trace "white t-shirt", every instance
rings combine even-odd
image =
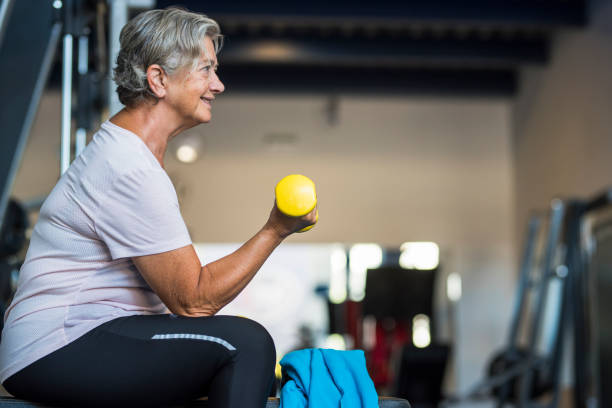
[[[0,345],[0,378],[1,382],[30,364],[71,342],[101,324],[118,317],[139,314],[160,314],[168,310],[135,268],[131,257],[165,252],[189,245],[191,240],[181,215],[175,190],[168,176],[150,150],[138,136],[107,121],[94,136],[92,141],[61,178],[42,206],[20,274],[17,292],[5,315],[5,324]]]

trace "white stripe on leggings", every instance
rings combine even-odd
[[[197,334],[177,333],[175,334],[158,334],[154,335],[151,339],[156,340],[179,339],[191,339],[196,340],[209,341],[214,342],[220,344],[226,348],[231,351],[236,350],[231,344],[224,340],[216,337],[204,335]]]

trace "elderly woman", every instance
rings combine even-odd
[[[121,32],[121,47],[115,71],[118,95],[125,108],[105,123],[55,187],[42,207],[21,272],[17,292],[8,310],[0,350],[0,379],[7,390],[17,397],[52,404],[84,406],[149,406],[174,404],[208,395],[210,407],[238,408],[263,407],[272,383],[276,355],[272,339],[261,325],[245,318],[214,315],[244,288],[283,238],[315,222],[314,211],[303,218],[287,218],[274,206],[265,225],[235,253],[201,267],[179,210],[176,193],[162,163],[168,142],[180,132],[211,120],[211,103],[225,89],[217,74],[217,53],[221,38],[218,24],[205,16],[179,9],[146,11],[128,23]]]

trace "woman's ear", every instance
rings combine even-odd
[[[161,66],[157,64],[153,64],[148,67],[146,72],[148,84],[150,89],[154,95],[158,98],[163,98],[166,94],[166,88],[168,84],[168,78],[165,72]]]

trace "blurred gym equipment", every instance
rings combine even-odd
[[[40,99],[48,79],[62,36],[62,108],[60,175],[67,169],[72,159],[84,148],[87,130],[91,130],[95,112],[101,112],[102,78],[106,73],[106,64],[95,64],[96,69],[90,70],[90,43],[93,39],[104,42],[105,33],[103,19],[105,2],[94,0],[42,0],[4,0],[0,8],[0,97],[7,102],[0,111],[0,119],[3,124],[3,148],[0,163],[0,215],[4,214],[8,200]],[[73,103],[73,75],[74,38],[78,38],[77,79],[77,104]],[[75,148],[73,153],[71,129],[73,106],[76,106],[76,126]],[[100,59],[104,47],[95,47],[94,55]]]
[[[100,88],[102,73],[89,71],[89,43],[94,30],[98,39],[104,37],[100,15],[104,11],[99,7],[102,2],[94,0],[43,0],[4,0],[0,5],[0,96],[5,103],[0,111],[0,120],[3,124],[3,148],[0,154],[0,260],[1,264],[0,279],[0,304],[3,309],[12,295],[14,277],[22,261],[16,257],[26,242],[26,230],[28,226],[28,210],[37,209],[40,205],[23,205],[9,198],[15,178],[40,100],[41,96],[49,77],[62,38],[62,113],[60,174],[67,169],[71,161],[84,147],[87,130],[91,129],[94,118],[94,111],[100,112]],[[77,84],[78,98],[76,122],[77,126],[75,146],[75,154],[71,153],[72,142],[71,131],[73,103],[73,37],[78,37]]]
[[[405,269],[397,265],[398,257],[392,257],[387,255],[387,262],[391,261],[395,264],[367,270],[366,296],[363,301],[362,313],[365,319],[370,319],[374,322],[375,339],[372,344],[366,347],[370,371],[376,386],[383,388],[388,388],[392,394],[408,400],[416,407],[436,407],[442,399],[442,384],[451,350],[451,346],[437,341],[434,307],[434,290],[438,269],[428,270]],[[416,323],[420,320],[426,322],[425,327],[420,329]],[[421,334],[422,342],[414,342]],[[364,343],[373,341],[364,338]],[[423,334],[415,332],[424,329]]]
[[[46,83],[62,30],[62,25],[59,10],[53,7],[52,1],[22,0],[3,0],[0,17],[0,92],[0,98],[6,102],[0,112],[0,120],[3,125],[3,148],[0,153],[0,221],[5,211],[16,174],[43,90]],[[36,13],[31,12],[35,9]]]
[[[26,209],[23,205],[14,199],[10,199],[8,205],[4,214],[4,218],[0,230],[0,260],[17,254],[23,247],[26,241],[26,231],[29,225],[28,215]]]
[[[539,216],[534,216],[529,223],[514,313],[509,334],[508,346],[493,357],[488,370],[488,377],[478,384],[462,398],[450,398],[445,404],[464,400],[486,398],[495,400],[499,408],[510,402],[519,407],[558,407],[560,402],[562,365],[568,363],[573,374],[573,406],[579,408],[606,407],[612,404],[612,320],[608,312],[612,304],[612,189],[589,200],[579,199],[553,200],[545,229]],[[537,231],[547,229],[543,262],[540,266],[533,260]],[[518,333],[526,328],[523,337]],[[520,337],[528,339],[521,344]],[[566,348],[573,343],[573,350]]]
[[[3,317],[6,308],[12,298],[15,288],[17,275],[22,263],[21,257],[17,256],[24,246],[27,240],[26,231],[29,226],[28,214],[26,208],[20,203],[14,199],[10,199],[4,215],[0,230],[0,317]],[[3,319],[0,319],[0,331],[3,327]]]
[[[560,392],[560,368],[566,340],[567,325],[571,317],[570,302],[573,269],[567,267],[573,264],[575,253],[571,245],[576,233],[576,207],[573,201],[563,201],[554,199],[545,220],[539,215],[533,215],[528,224],[513,315],[509,331],[507,346],[492,357],[487,372],[487,377],[476,385],[464,396],[447,400],[444,404],[466,400],[493,399],[498,407],[502,407],[508,402],[520,407],[533,406],[558,407]],[[539,402],[538,398],[545,394],[551,394],[547,402]],[[535,257],[539,245],[541,249],[541,261]]]
[[[574,314],[573,336],[574,340],[574,407],[579,408],[596,408],[612,406],[612,318],[609,312],[612,305],[612,190],[608,190],[588,201],[581,203],[579,216],[580,222],[580,235],[576,237],[574,245],[579,253],[574,266],[578,272],[572,294]]]

